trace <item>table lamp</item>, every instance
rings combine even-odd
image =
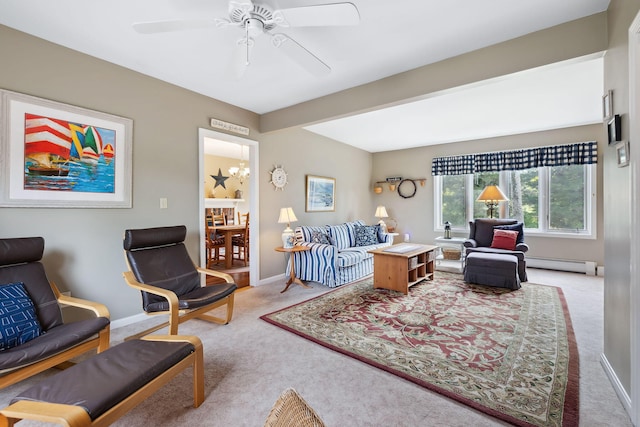
[[[383,206],[377,206],[376,210],[375,215],[379,220],[378,224],[380,225],[382,231],[386,233],[387,232],[387,228],[386,224],[382,218],[387,218],[388,214],[385,207]]]
[[[481,193],[476,200],[477,201],[485,202],[488,209],[489,214],[489,218],[493,218],[494,211],[500,202],[509,200],[504,194],[498,186],[494,185],[487,185]]]
[[[288,224],[282,234],[282,240],[284,248],[292,248],[294,245],[294,231],[290,227],[290,223],[297,221],[297,219],[291,207],[280,208],[280,215],[277,223],[284,223]]]

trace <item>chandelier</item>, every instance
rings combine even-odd
[[[241,145],[241,154],[240,159],[239,166],[230,167],[228,171],[231,177],[239,180],[241,186],[244,182],[244,180],[248,179],[250,175],[250,169],[247,167],[245,167],[244,158],[244,145]]]

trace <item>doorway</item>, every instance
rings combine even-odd
[[[200,179],[199,190],[199,200],[200,245],[200,265],[205,269],[207,263],[205,227],[205,199],[211,195],[204,190],[212,185],[205,185],[211,178],[205,169],[205,146],[219,141],[228,147],[232,147],[233,153],[229,154],[220,153],[227,157],[238,157],[239,161],[245,161],[248,165],[250,172],[248,180],[243,184],[248,186],[248,197],[244,199],[243,206],[248,209],[250,219],[249,224],[249,233],[251,237],[249,241],[249,285],[255,285],[258,279],[259,265],[259,225],[257,220],[259,216],[258,202],[259,184],[257,179],[259,175],[258,156],[258,142],[256,141],[203,128],[199,128],[199,175]],[[227,168],[220,168],[223,176],[228,176]],[[234,201],[232,199],[225,200]]]

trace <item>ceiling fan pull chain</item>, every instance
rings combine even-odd
[[[246,60],[245,65],[248,66],[250,65],[249,54],[249,32],[248,25],[245,24],[245,32],[246,36],[245,40],[246,48]]]

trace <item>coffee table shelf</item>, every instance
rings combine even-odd
[[[400,244],[370,251],[374,256],[374,288],[381,288],[393,290],[408,294],[409,287],[425,279],[433,279],[434,270],[435,252],[437,246],[408,243]]]

